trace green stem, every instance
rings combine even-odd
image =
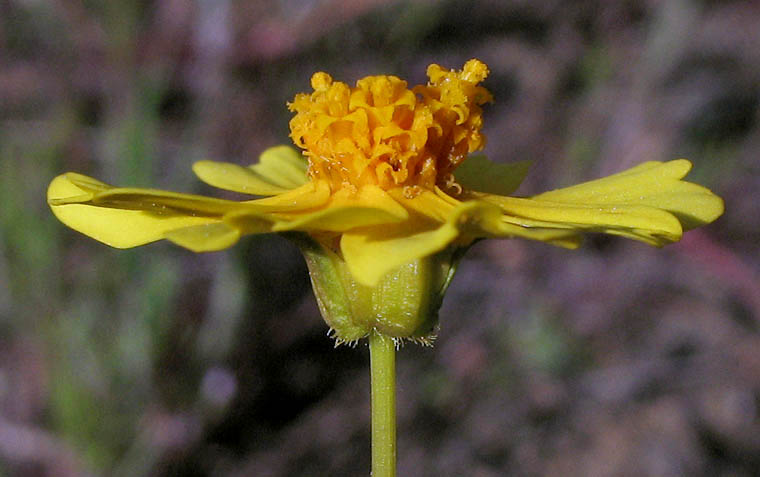
[[[395,391],[395,344],[392,338],[374,331],[369,336],[371,376],[371,422],[372,444],[372,477],[396,477],[396,414]]]

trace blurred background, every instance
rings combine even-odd
[[[518,193],[528,195],[613,173],[646,160],[692,159],[691,178],[726,198],[727,213],[712,226],[689,233],[681,243],[659,250],[621,239],[593,236],[575,253],[522,241],[484,241],[471,248],[443,304],[439,337],[433,349],[408,345],[399,352],[399,474],[410,476],[760,476],[760,123],[760,6],[757,2],[677,0],[582,1],[178,0],[148,1],[0,0],[0,476],[219,476],[366,475],[370,472],[367,345],[334,348],[315,305],[302,257],[294,246],[279,236],[248,237],[230,251],[196,255],[164,242],[126,251],[113,250],[62,226],[43,200],[48,182],[59,173],[76,170],[110,183],[227,196],[196,181],[189,166],[199,159],[251,164],[266,147],[289,142],[286,102],[309,88],[310,74],[321,69],[350,84],[367,74],[397,74],[413,84],[424,82],[429,62],[456,69],[475,56],[492,68],[485,85],[496,98],[486,109],[487,156],[497,161],[533,160],[533,171]]]

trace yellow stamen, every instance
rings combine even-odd
[[[457,190],[456,184],[452,184],[451,173],[470,153],[483,148],[486,139],[481,132],[482,112],[480,105],[493,99],[486,89],[477,85],[489,74],[486,65],[475,59],[466,62],[462,71],[451,71],[434,64],[428,67],[429,83],[409,89],[406,82],[395,76],[371,76],[358,80],[354,89],[344,83],[335,81],[325,72],[313,74],[311,83],[314,93],[298,94],[288,106],[296,114],[290,122],[291,136],[296,144],[303,149],[309,161],[308,173],[312,179],[328,181],[333,191],[373,184],[386,190],[399,187],[407,189],[406,195],[417,195],[421,187],[431,190],[438,184]]]

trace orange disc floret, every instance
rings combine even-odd
[[[469,60],[460,72],[446,70],[437,65],[428,67],[429,84],[408,89],[406,82],[395,76],[371,76],[358,80],[354,88],[332,79],[327,73],[320,72],[313,75],[311,82],[314,92],[310,94],[298,94],[288,106],[296,114],[290,122],[291,136],[297,146],[302,148],[309,161],[309,175],[314,179],[326,180],[334,190],[347,186],[360,187],[367,184],[377,185],[384,189],[415,186],[431,189],[437,184],[452,184],[451,173],[471,152],[482,149],[486,140],[480,131],[482,122],[480,105],[492,99],[487,89],[477,85],[489,74],[486,65],[477,60]]]

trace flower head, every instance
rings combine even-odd
[[[258,163],[248,167],[202,160],[192,167],[197,176],[210,186],[265,197],[241,202],[148,189],[118,188],[72,172],[55,178],[48,189],[48,201],[55,215],[68,226],[114,247],[125,248],[165,239],[197,252],[220,250],[231,246],[244,234],[297,232],[310,268],[321,310],[342,341],[352,341],[377,328],[390,335],[423,339],[430,331],[431,322],[452,275],[460,251],[479,238],[526,238],[569,248],[577,247],[584,232],[600,232],[624,236],[656,246],[678,241],[685,230],[712,222],[723,213],[723,201],[704,187],[681,180],[692,166],[684,159],[667,162],[650,161],[611,176],[527,198],[510,197],[527,172],[527,163],[497,164],[473,153],[483,148],[481,105],[491,100],[491,94],[479,84],[489,74],[485,63],[470,59],[459,72],[432,65],[427,69],[429,83],[411,88],[396,76],[371,76],[358,80],[355,87],[334,80],[326,73],[317,73],[311,78],[312,94],[298,94],[288,106],[295,114],[290,123],[292,139],[303,153],[282,145],[263,152]],[[389,307],[387,296],[400,294],[397,299],[415,309]],[[415,296],[404,295],[401,289],[419,290]],[[399,326],[398,314],[410,318]],[[320,276],[333,276],[327,284]]]
[[[298,94],[288,108],[296,114],[290,123],[292,139],[302,149],[309,162],[308,174],[312,180],[324,180],[335,190],[375,185],[384,190],[403,188],[409,196],[422,188],[431,190],[437,185],[453,184],[452,172],[469,154],[483,148],[485,139],[480,131],[482,124],[480,105],[492,99],[490,93],[478,84],[488,73],[486,66],[477,60],[469,60],[461,72],[448,71],[435,64],[428,68],[430,84],[409,89],[406,82],[394,76],[370,76],[357,81],[355,89],[334,80],[326,73],[315,73],[311,81],[314,92],[310,94]]]

